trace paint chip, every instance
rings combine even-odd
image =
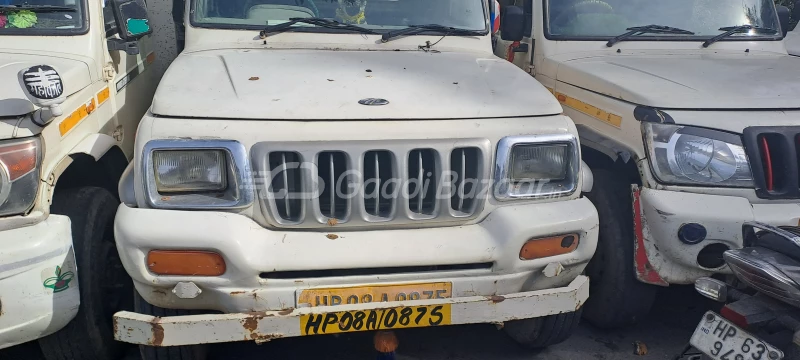
[[[327,238],[331,240],[335,240],[339,238],[339,236],[334,234],[330,234],[326,235]]]
[[[259,77],[250,77],[249,80],[252,81],[256,81],[260,79]]]

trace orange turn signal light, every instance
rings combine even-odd
[[[147,260],[147,267],[153,273],[159,275],[202,276],[218,276],[223,275],[226,271],[226,265],[224,260],[221,255],[213,252],[201,251],[176,251],[154,250],[148,253]]]
[[[545,258],[569,253],[573,251],[578,247],[579,237],[577,234],[566,234],[568,235],[563,235],[544,238],[537,238],[528,240],[522,247],[520,253],[520,260],[529,260]]]

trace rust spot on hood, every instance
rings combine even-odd
[[[229,294],[231,295],[236,295],[243,294],[247,291],[234,291]]]
[[[504,301],[505,299],[505,297],[497,295],[493,295],[488,297],[486,297],[494,303],[499,303]]]
[[[326,235],[327,238],[331,240],[335,240],[339,238],[339,236],[335,234],[330,234]]]
[[[330,226],[336,226],[338,224],[338,220],[335,218],[330,218],[329,220],[328,218],[327,225]]]
[[[164,329],[160,323],[161,321],[161,317],[155,317],[151,322],[152,341],[150,345],[155,346],[159,346],[163,343],[164,335]]]

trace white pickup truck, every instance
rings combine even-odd
[[[651,308],[658,286],[693,283],[696,279],[716,273],[730,274],[721,256],[725,250],[743,247],[742,224],[752,220],[774,225],[797,225],[800,218],[800,175],[798,157],[800,125],[800,60],[788,55],[783,40],[788,25],[789,9],[776,7],[771,0],[517,0],[518,7],[507,4],[501,12],[501,22],[523,13],[522,32],[504,34],[495,51],[524,69],[552,91],[578,126],[584,159],[595,175],[594,190],[587,195],[597,207],[601,222],[597,254],[586,270],[592,281],[590,298],[583,315],[596,325],[613,328],[639,320]]]
[[[149,69],[156,55],[148,37],[149,29],[143,5],[129,1],[42,0],[35,1],[0,0],[0,167],[0,349],[0,353],[20,350],[15,345],[38,339],[40,350],[48,360],[115,359],[123,352],[125,345],[114,341],[111,317],[114,312],[132,307],[132,285],[122,266],[114,244],[113,221],[118,204],[117,184],[132,155],[137,125],[151,102],[158,80]],[[30,343],[23,353],[20,358],[36,359],[37,343]]]
[[[141,345],[144,359],[184,359],[203,355],[201,344],[362,331],[475,323],[498,323],[519,343],[536,349],[565,340],[576,327],[589,290],[583,271],[595,249],[599,219],[593,205],[580,194],[591,187],[591,173],[581,164],[577,130],[554,97],[534,79],[492,53],[488,0],[193,0],[187,2],[185,48],[166,73],[136,135],[135,156],[120,184],[122,202],[115,222],[117,248],[139,294],[135,311],[115,314],[116,339]]]

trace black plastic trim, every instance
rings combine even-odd
[[[749,127],[744,129],[743,136],[744,147],[749,159],[752,174],[754,178],[756,195],[763,199],[800,199],[800,172],[798,160],[798,144],[796,139],[800,136],[800,126],[771,126],[769,127]],[[775,173],[780,174],[784,179],[784,184],[781,188],[771,191],[767,190],[766,181],[766,176],[764,172],[764,165],[758,140],[761,135],[769,135],[781,138],[786,149],[785,153],[781,154],[785,159],[784,163],[785,167],[781,169],[776,169]]]
[[[644,106],[638,105],[634,110],[634,118],[642,122],[646,122],[666,124],[675,124],[674,119],[670,115],[665,112],[655,108]]]

